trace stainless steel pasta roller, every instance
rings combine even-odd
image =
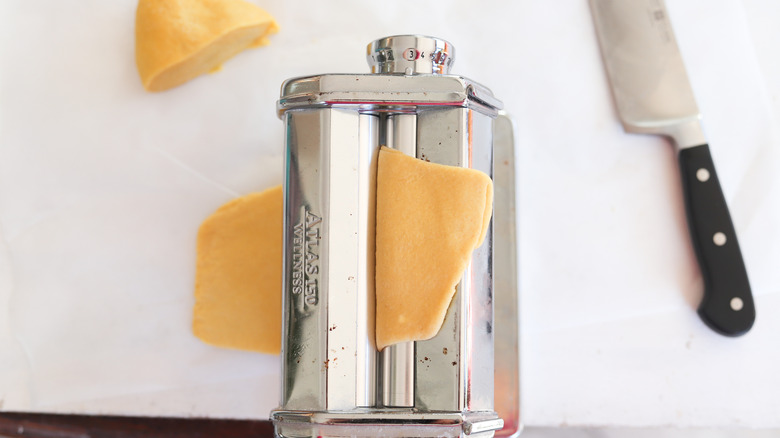
[[[285,80],[277,108],[285,127],[285,182],[283,333],[282,349],[283,373],[281,405],[271,413],[278,437],[415,436],[507,436],[519,432],[518,331],[515,223],[514,154],[511,120],[501,112],[502,104],[489,89],[469,79],[449,73],[456,52],[450,42],[426,36],[406,35],[378,39],[366,47],[371,74],[326,74]],[[494,178],[495,196],[493,221],[484,244],[475,251],[457,289],[440,332],[430,340],[395,344],[378,353],[374,343],[374,238],[376,166],[380,144],[432,162],[478,169]]]

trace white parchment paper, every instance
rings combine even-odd
[[[269,47],[249,51],[226,63],[223,70],[159,95],[143,92],[134,64],[134,0],[8,0],[0,3],[0,410],[248,418],[266,418],[280,396],[278,357],[219,349],[202,344],[190,334],[196,231],[201,221],[225,201],[281,182],[282,126],[274,111],[280,84],[287,77],[330,72],[366,72],[364,46],[377,37],[406,33],[434,34],[450,40],[458,50],[453,72],[473,78],[492,88],[516,120],[520,203],[523,419],[529,425],[609,425],[780,426],[780,173],[777,101],[778,65],[771,50],[779,9],[755,0],[671,0],[667,1],[750,275],[758,313],[754,329],[741,339],[725,339],[706,328],[694,313],[703,287],[688,239],[674,151],[663,139],[624,134],[618,125],[586,1],[402,2],[252,0],[276,16],[282,28]]]

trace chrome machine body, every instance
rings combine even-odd
[[[451,44],[440,39],[418,36],[397,36],[376,40],[366,50],[372,74],[331,74],[290,79],[283,84],[278,109],[285,126],[285,183],[283,337],[283,381],[281,407],[272,413],[277,435],[286,437],[399,436],[491,436],[505,424],[494,406],[494,377],[511,388],[500,395],[512,434],[520,428],[517,413],[517,313],[514,244],[514,167],[511,124],[500,112],[502,105],[487,88],[466,78],[448,74],[455,54]],[[430,340],[393,345],[377,353],[373,333],[375,180],[377,156],[382,144],[423,160],[449,165],[476,168],[494,177],[494,137],[501,140],[502,165],[511,164],[512,170],[502,172],[513,181],[509,190],[496,180],[496,212],[504,218],[494,222],[484,244],[477,249],[460,282],[439,335]],[[494,330],[494,306],[498,307],[499,291],[494,291],[494,261],[497,254],[504,256],[496,268],[510,273],[502,280],[506,321]],[[504,226],[501,236],[512,248],[494,248],[493,226]],[[505,333],[505,351],[494,352],[495,333]],[[501,371],[495,366],[499,354]],[[503,212],[511,210],[511,221]]]

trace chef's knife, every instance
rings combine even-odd
[[[663,0],[589,0],[605,66],[622,125],[627,132],[662,135],[672,138],[677,148],[689,229],[695,251],[703,277],[705,290],[698,312],[704,322],[715,331],[728,336],[737,336],[749,331],[755,319],[755,310],[748,278],[736,235],[700,122],[700,116]]]

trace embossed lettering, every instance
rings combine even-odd
[[[294,225],[292,240],[292,265],[291,282],[293,295],[303,295],[302,299],[305,306],[313,306],[318,303],[319,245],[321,238],[320,228],[322,221],[321,217],[309,211],[306,207],[302,205],[300,213],[300,222]]]
[[[292,293],[297,295],[303,292],[304,286],[304,236],[305,232],[303,223],[299,223],[294,226],[293,231],[292,265]]]

